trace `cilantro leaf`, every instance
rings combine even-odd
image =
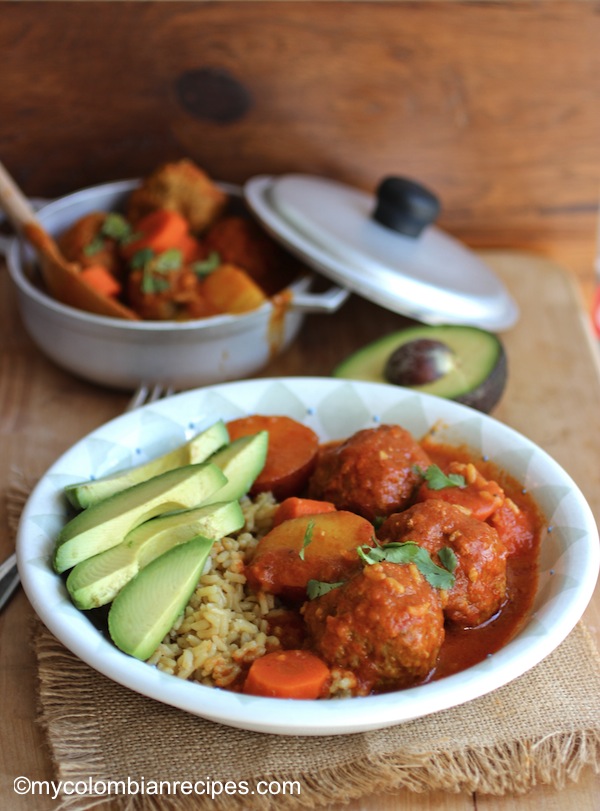
[[[155,254],[153,250],[149,247],[145,247],[136,252],[133,256],[131,260],[131,265],[132,269],[142,269],[154,258]]]
[[[372,549],[368,547],[359,547],[357,551],[360,557],[368,564],[375,564],[383,561],[401,564],[414,563],[430,585],[437,588],[448,590],[454,585],[455,578],[451,571],[436,565],[431,558],[429,552],[412,541],[402,543],[394,542]]]
[[[141,283],[141,291],[145,294],[153,294],[159,292],[169,286],[166,280],[157,278],[152,275],[146,267],[143,272]]]
[[[315,524],[314,520],[310,520],[307,525],[304,536],[303,541],[302,547],[299,553],[299,557],[304,561],[305,557],[305,550],[312,541],[313,537],[312,538]]]
[[[131,230],[129,234],[121,238],[120,242],[124,246],[128,245],[142,238],[143,234],[140,232],[136,232]]]
[[[104,240],[100,234],[97,234],[93,239],[84,249],[83,252],[86,256],[91,256],[99,252],[104,248],[105,244]]]
[[[193,263],[192,268],[193,272],[202,277],[208,275],[221,265],[221,259],[219,253],[213,250],[205,260],[204,260]]]
[[[345,583],[343,582],[328,583],[312,579],[307,582],[307,594],[310,601],[325,594],[334,589],[341,587]]]
[[[182,253],[180,249],[172,248],[164,251],[154,260],[153,265],[154,270],[159,273],[167,273],[171,271],[179,269],[182,265]]]
[[[443,566],[450,572],[453,574],[457,566],[458,562],[456,555],[454,551],[451,547],[444,547],[438,551],[438,557]]]
[[[104,220],[101,230],[101,234],[106,237],[113,239],[118,242],[120,242],[128,238],[131,234],[131,226],[121,214],[115,213],[109,213]]]
[[[415,465],[414,468],[415,472],[423,477],[431,490],[439,490],[451,487],[455,487],[464,488],[466,485],[466,481],[463,475],[451,473],[447,475],[436,465],[430,465],[424,472],[420,467]]]

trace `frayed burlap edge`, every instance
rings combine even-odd
[[[414,755],[400,763],[392,756],[380,758],[370,757],[342,768],[316,770],[309,774],[274,772],[263,777],[267,781],[300,781],[301,796],[220,795],[214,798],[191,795],[140,794],[126,797],[111,795],[110,808],[125,811],[187,811],[210,808],[216,811],[266,811],[317,808],[350,801],[372,793],[374,784],[387,791],[406,790],[418,793],[441,791],[452,793],[479,793],[493,795],[522,794],[541,784],[562,790],[569,781],[577,781],[585,766],[600,772],[600,729],[585,729],[575,732],[550,734],[541,739],[513,741],[488,747],[468,747],[450,752],[438,751]],[[40,722],[46,731],[55,763],[61,780],[87,781],[92,774],[97,782],[115,780],[114,775],[104,774],[105,757],[98,745],[99,738],[94,720],[97,710],[94,693],[80,679],[82,664],[36,621],[35,648],[40,668]],[[83,811],[108,805],[105,797],[75,796],[61,798],[57,808],[66,811]],[[73,677],[68,705],[57,688],[72,672]]]

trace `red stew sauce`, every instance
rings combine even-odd
[[[423,441],[423,446],[434,463],[442,467],[453,460],[472,461],[485,477],[500,484],[506,494],[519,509],[527,524],[527,530],[515,522],[507,527],[506,542],[508,547],[509,532],[512,543],[512,551],[507,560],[507,598],[499,612],[484,624],[475,628],[463,629],[447,626],[445,639],[439,655],[437,665],[430,679],[438,679],[466,669],[479,662],[505,646],[518,631],[526,618],[531,607],[537,589],[539,545],[544,522],[539,510],[531,497],[523,490],[522,486],[508,476],[490,461],[475,459],[466,449],[440,445],[433,442]],[[513,519],[515,514],[509,509]]]

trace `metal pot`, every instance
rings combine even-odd
[[[289,287],[285,295],[269,301],[256,310],[242,315],[223,315],[183,322],[127,321],[95,315],[69,307],[49,297],[37,282],[33,251],[18,239],[12,239],[7,250],[8,269],[17,291],[19,307],[26,330],[42,352],[57,364],[75,375],[105,386],[131,390],[142,384],[162,383],[180,389],[211,384],[251,376],[287,347],[298,335],[305,312],[334,312],[348,296],[348,290],[336,287],[319,294],[309,292],[313,276],[308,272],[299,276]],[[129,193],[140,183],[137,179],[103,184],[73,193],[41,207],[38,212],[39,221],[50,234],[57,236],[81,217],[94,211],[115,211],[121,208]],[[219,184],[230,196],[241,197],[240,188],[227,184]]]

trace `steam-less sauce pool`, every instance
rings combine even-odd
[[[534,541],[524,545],[523,549],[509,556],[507,560],[507,597],[499,612],[484,624],[475,628],[460,629],[447,624],[445,639],[440,652],[435,670],[429,680],[435,680],[464,670],[476,664],[505,646],[516,634],[527,619],[536,593],[538,581],[538,559],[543,523],[539,510],[529,495],[523,491],[522,486],[500,470],[490,461],[475,459],[466,450],[425,441],[423,445],[433,462],[441,466],[452,460],[467,462],[472,461],[486,478],[498,481],[510,499],[529,517],[534,528]]]

